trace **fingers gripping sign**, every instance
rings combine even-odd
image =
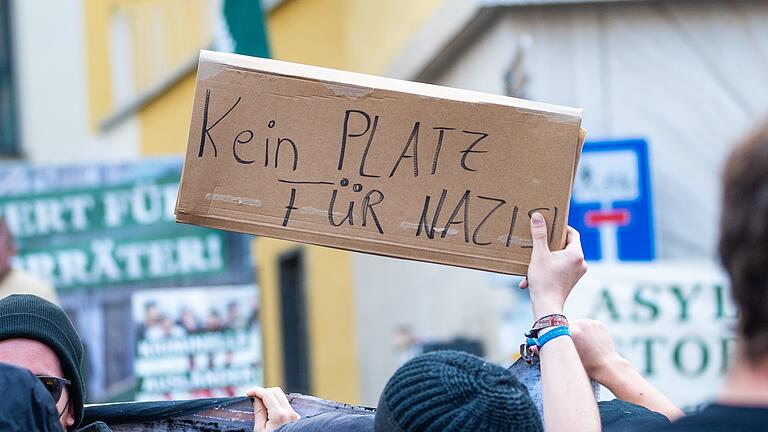
[[[529,289],[535,317],[538,318],[548,314],[561,313],[566,299],[577,282],[585,273],[587,269],[581,245],[579,233],[570,226],[567,231],[565,248],[560,251],[551,252],[548,245],[548,231],[546,223],[541,213],[534,213],[531,217],[531,229],[533,248],[527,276],[520,284],[520,288]]]
[[[279,388],[269,388],[255,387],[248,391],[247,395],[252,398],[254,407],[254,432],[272,432],[281,426],[299,419],[300,417],[292,408],[284,392]]]

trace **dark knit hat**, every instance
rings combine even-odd
[[[543,428],[538,412],[526,388],[506,369],[470,354],[453,351],[439,351],[425,354],[412,359],[399,368],[388,382],[380,398],[375,418],[375,432],[447,432],[458,431],[541,432]]]
[[[83,346],[78,334],[63,310],[59,307],[48,301],[33,295],[12,295],[0,300],[0,340],[16,338],[26,338],[36,340],[50,347],[57,355],[61,364],[65,378],[72,382],[68,389],[70,402],[75,414],[75,428],[79,425],[82,419],[85,393],[84,383],[82,379],[81,370],[83,355]]]

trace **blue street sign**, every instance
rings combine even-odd
[[[580,232],[586,260],[625,261],[650,261],[655,259],[655,241],[647,143],[643,139],[585,142],[574,185],[568,223]]]

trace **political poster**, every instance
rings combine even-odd
[[[231,397],[245,394],[248,388],[263,381],[258,299],[252,285],[233,287],[217,287],[146,290],[135,292],[132,297],[132,313],[135,330],[135,346],[134,369],[138,382],[136,400],[171,400],[207,397]]]
[[[0,213],[16,241],[18,253],[13,262],[14,267],[54,284],[63,307],[79,331],[85,346],[85,369],[89,401],[133,400],[138,381],[134,372],[135,338],[132,314],[133,293],[188,287],[208,287],[213,292],[224,287],[247,287],[256,297],[255,271],[250,252],[250,236],[175,223],[174,209],[182,165],[179,158],[162,158],[120,163],[59,166],[35,166],[19,163],[0,164]],[[161,301],[169,301],[170,297],[160,296]]]

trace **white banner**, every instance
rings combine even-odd
[[[721,387],[735,346],[734,329],[736,314],[725,275],[715,265],[708,263],[639,263],[635,264],[591,264],[588,273],[579,283],[566,304],[566,313],[570,319],[591,318],[605,323],[619,350],[649,381],[682,406],[692,406],[712,399]]]

